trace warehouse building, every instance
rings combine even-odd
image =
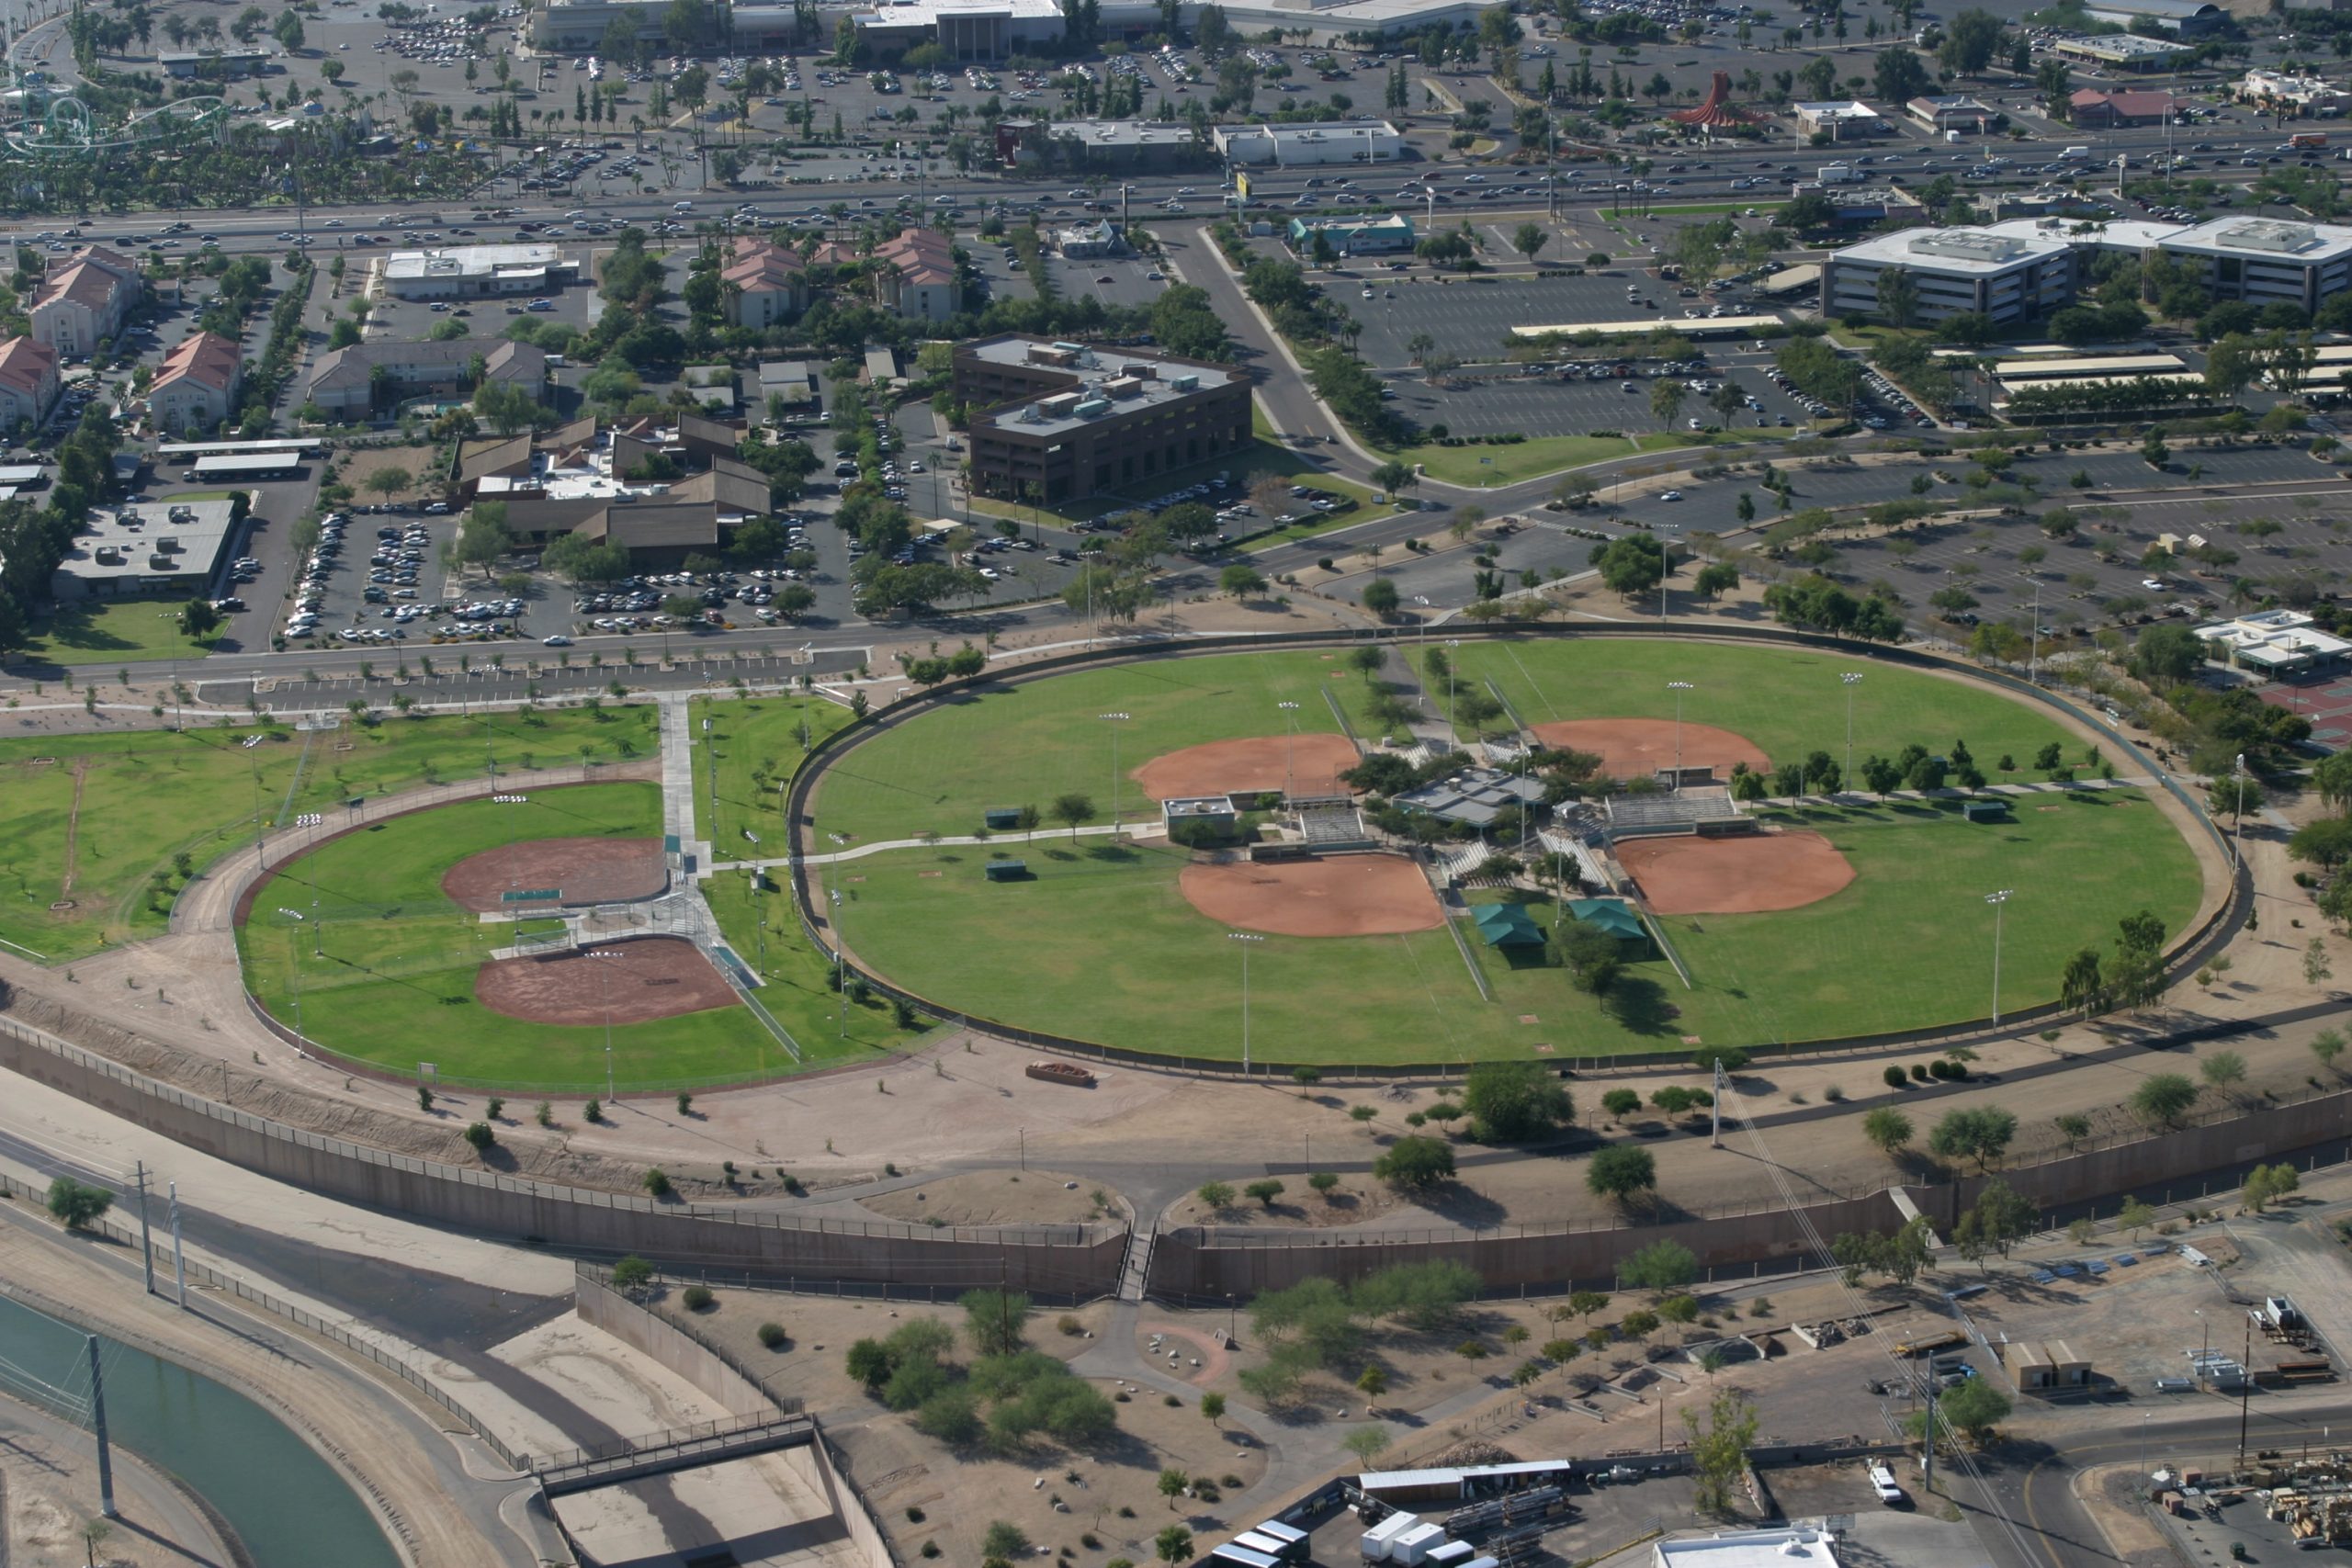
[[[1825,266],[1822,289],[1823,314],[1829,318],[1881,316],[1880,279],[1892,272],[1908,275],[1915,287],[1917,321],[1932,322],[1976,311],[2001,324],[2040,317],[2072,301],[2077,263],[2075,249],[2063,240],[1979,229],[1908,230],[1873,238],[1833,254]]]
[[[2187,39],[2203,38],[2224,31],[2229,27],[2229,13],[2208,0],[2098,0],[2086,10],[2091,20],[2128,28],[2136,26],[2159,29],[2165,33]]]
[[[1839,1568],[1834,1536],[1826,1530],[1805,1527],[1719,1532],[1713,1535],[1661,1540],[1652,1543],[1651,1568]]]
[[[1252,439],[1248,378],[1230,367],[1149,350],[1090,345],[1010,334],[958,345],[954,354],[954,391],[970,408],[971,485],[977,493],[1009,498],[1035,493],[1053,503],[1104,491],[1247,449]]]
[[[1336,164],[1391,162],[1402,156],[1405,140],[1396,127],[1386,121],[1361,121],[1219,126],[1211,133],[1217,152],[1233,164],[1272,164],[1283,167]]]

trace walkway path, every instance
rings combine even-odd
[[[662,693],[656,699],[661,746],[664,834],[674,837],[692,864],[703,868],[710,865],[710,846],[696,840],[693,790],[691,697],[686,694]]]

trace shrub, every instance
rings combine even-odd
[[[535,1114],[536,1122],[543,1128],[552,1128],[555,1124],[550,1102],[542,1100],[537,1104]]]
[[[1822,1093],[1825,1100],[1831,1102],[1841,1102],[1847,1098],[1841,1086],[1832,1085],[1826,1087]]]
[[[770,1321],[760,1325],[757,1330],[757,1336],[763,1347],[773,1351],[782,1350],[788,1343],[788,1335],[780,1324]]]
[[[658,1200],[669,1196],[673,1190],[671,1182],[663,1170],[657,1167],[649,1168],[641,1179],[643,1187],[649,1195]]]
[[[1074,1314],[1065,1314],[1058,1318],[1057,1327],[1066,1336],[1077,1337],[1084,1332],[1082,1321]]]
[[[649,1261],[636,1255],[630,1255],[623,1258],[614,1265],[611,1275],[612,1282],[615,1287],[626,1292],[641,1288],[652,1280],[654,1274],[653,1268]]]
[[[1924,1082],[1928,1080],[1930,1077],[1929,1068],[1924,1064],[1915,1063],[1910,1066],[1909,1074],[1914,1080]]]
[[[62,1176],[53,1179],[48,1190],[47,1205],[49,1213],[70,1231],[79,1231],[94,1224],[106,1213],[113,1201],[114,1194],[107,1190],[83,1184]]]
[[[709,1287],[697,1284],[686,1288],[682,1295],[682,1303],[688,1310],[697,1312],[707,1311],[714,1304],[715,1297]]]
[[[1898,1065],[1890,1065],[1883,1071],[1883,1080],[1889,1088],[1898,1089],[1904,1088],[1908,1080],[1903,1067]]]
[[[941,1550],[935,1540],[926,1540],[919,1550],[918,1555],[926,1560],[938,1558],[941,1554]]]
[[[493,1122],[502,1118],[503,1105],[503,1098],[492,1096],[486,1103],[484,1114],[486,1119]]]
[[[463,1134],[465,1139],[477,1153],[485,1152],[496,1143],[496,1134],[487,1121],[469,1123]]]
[[[599,1100],[592,1099],[586,1103],[583,1112],[583,1119],[592,1124],[602,1124],[605,1121]]]

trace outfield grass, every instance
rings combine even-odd
[[[1642,638],[1584,637],[1569,640],[1505,639],[1466,642],[1450,652],[1460,680],[1490,679],[1523,722],[1621,717],[1673,719],[1678,710],[1668,682],[1689,682],[1695,689],[1682,694],[1681,716],[1689,722],[1716,726],[1743,735],[1776,761],[1822,750],[1844,763],[1848,691],[1839,675],[1860,670],[1864,678],[1851,689],[1853,754],[1857,765],[1873,751],[1891,758],[1910,742],[1939,754],[1962,739],[1993,783],[2040,778],[2030,770],[2003,774],[1996,766],[2004,753],[2025,765],[2044,743],[2060,741],[2071,763],[2086,761],[2080,741],[2034,708],[1977,683],[1810,649]],[[1437,702],[1443,703],[1442,682],[1432,682]]]
[[[256,896],[252,921],[238,933],[248,984],[272,1014],[342,1055],[405,1075],[431,1060],[443,1078],[530,1092],[592,1094],[602,1090],[606,1073],[605,1029],[537,1024],[496,1014],[474,1000],[474,976],[490,953],[552,921],[486,922],[440,895],[439,879],[447,867],[473,853],[521,840],[560,837],[656,837],[662,830],[662,797],[656,784],[628,783],[538,791],[524,804],[466,802],[372,825],[289,862]],[[789,1057],[745,1010],[729,1007],[611,1030],[613,1079],[624,1089],[688,1087],[786,1070]],[[818,1066],[864,1050],[867,1042],[816,1032],[813,1009],[797,1003],[807,986],[773,987],[763,998]],[[771,942],[770,959],[788,970],[795,961],[789,948]],[[821,968],[801,944],[801,967]]]
[[[784,792],[808,750],[853,720],[851,712],[835,702],[811,697],[761,697],[745,699],[696,698],[691,705],[695,835],[710,842],[719,860],[782,855],[785,838],[781,817]],[[710,770],[715,752],[718,770],[715,806]],[[757,833],[766,847],[752,843],[745,831]]]
[[[2152,803],[2132,790],[2028,805],[2015,824],[1966,824],[1954,807],[1860,807],[1804,813],[1790,821],[1825,832],[1860,872],[1848,889],[1806,908],[1765,915],[1672,918],[1665,927],[1699,982],[1688,991],[1665,961],[1634,964],[1605,1005],[1573,989],[1563,970],[1511,960],[1464,932],[1496,998],[1481,999],[1446,932],[1373,939],[1267,939],[1250,949],[1251,1037],[1259,1059],[1379,1064],[1533,1055],[1581,1056],[1689,1050],[1689,1043],[1758,1044],[1927,1027],[1984,1016],[1991,999],[1992,919],[1981,896],[2006,886],[2001,1003],[2007,1011],[2054,998],[2066,958],[2083,945],[2109,945],[2120,916],[2148,908],[2177,932],[2195,914],[2200,882],[2192,856]],[[844,866],[845,938],[859,957],[950,1010],[1130,1047],[1228,1059],[1239,1056],[1239,971],[1224,927],[1194,912],[1176,886],[1181,858],[1159,850],[1080,840],[1021,845],[1034,881],[986,884],[982,848],[897,851]],[[1019,945],[942,935],[1016,931]],[[1550,923],[1548,900],[1532,899],[1538,919]]]
[[[73,668],[203,658],[219,635],[196,641],[179,631],[178,618],[190,594],[169,599],[149,598],[71,601],[56,604],[35,619],[24,654],[25,662]]]
[[[1056,796],[1075,792],[1090,797],[1098,822],[1109,819],[1114,727],[1121,775],[1164,753],[1213,740],[1284,734],[1290,722],[1302,733],[1336,733],[1340,728],[1320,688],[1327,682],[1361,683],[1340,649],[1222,655],[1114,666],[955,697],[934,711],[860,745],[827,768],[812,810],[820,835],[842,834],[855,842],[978,833],[985,809],[1033,805],[1048,817]],[[1138,787],[1123,776],[1119,788],[1123,815],[1135,819],[1145,808]],[[1103,720],[1107,712],[1127,713],[1125,721]]]
[[[355,798],[482,775],[493,757],[500,770],[575,764],[586,757],[610,763],[654,748],[653,708],[644,707],[395,719],[329,732],[210,728],[0,740],[0,940],[56,962],[162,932],[180,878],[174,859],[184,853],[196,872],[254,833],[255,819],[273,825]]]

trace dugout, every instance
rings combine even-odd
[[[1021,823],[1021,808],[989,808],[984,811],[984,827],[990,831],[1019,829]]]
[[[2011,820],[2011,807],[2006,799],[1968,800],[1963,806],[1963,818],[1970,822],[1999,822]]]
[[[984,877],[990,882],[1010,882],[1028,879],[1029,874],[1024,860],[1001,860],[989,863],[984,869]]]
[[[1591,926],[1613,937],[1619,944],[1620,956],[1629,960],[1645,960],[1655,956],[1652,939],[1641,918],[1623,900],[1611,898],[1570,900],[1568,906],[1569,915],[1580,924]]]
[[[1476,905],[1472,910],[1473,920],[1487,946],[1503,949],[1540,949],[1545,945],[1545,934],[1525,907],[1512,902]]]

